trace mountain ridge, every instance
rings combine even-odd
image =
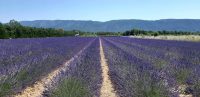
[[[195,32],[200,31],[200,19],[168,19],[152,20],[148,20],[130,19],[123,19],[119,20],[112,20],[103,22],[101,21],[83,20],[44,20],[26,21],[21,21],[20,23],[25,26],[37,27],[52,28],[60,28],[66,30],[78,30],[90,32],[122,32],[133,29],[149,30],[154,31],[166,30],[169,31],[186,31]]]

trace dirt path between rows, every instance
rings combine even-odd
[[[101,62],[102,74],[103,80],[100,92],[100,97],[117,97],[116,92],[115,92],[111,81],[109,75],[109,70],[108,65],[106,61],[102,45],[101,38],[100,41],[100,52]]]
[[[43,92],[49,89],[50,86],[51,88],[53,84],[56,83],[57,80],[61,77],[63,73],[67,71],[70,64],[71,63],[80,56],[82,52],[90,46],[94,40],[91,42],[80,51],[73,57],[69,60],[63,65],[50,73],[45,77],[31,86],[26,88],[20,93],[16,95],[13,96],[16,97],[43,97]]]

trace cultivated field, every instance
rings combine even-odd
[[[164,36],[160,35],[158,36],[132,36],[130,37],[139,38],[154,39],[170,40],[187,41],[191,41],[200,42],[200,36],[198,35],[176,35],[178,36],[172,35],[162,35]]]
[[[64,37],[62,38],[44,38],[22,39],[10,39],[0,40],[0,97],[43,97],[41,96],[48,97],[200,97],[200,42],[179,41],[147,39],[123,37]]]

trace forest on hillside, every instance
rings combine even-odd
[[[166,30],[160,31],[147,31],[138,29],[134,29],[123,32],[86,32],[75,30],[77,29],[70,31],[65,31],[64,29],[48,28],[39,28],[33,27],[23,26],[18,22],[14,20],[12,20],[8,23],[4,24],[0,23],[0,39],[4,39],[19,38],[29,38],[46,37],[59,37],[70,36],[74,36],[78,34],[78,35],[83,36],[135,36],[142,35],[151,36],[168,35],[200,35],[200,32],[193,32],[175,31],[164,31]]]

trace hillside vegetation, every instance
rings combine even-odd
[[[48,26],[40,26],[45,28],[41,28],[40,28],[24,26],[22,25],[18,22],[14,20],[11,20],[10,22],[6,24],[1,24],[0,22],[0,39],[17,38],[27,38],[44,37],[55,37],[72,36],[76,36],[74,35],[90,37],[99,36],[136,36],[152,36],[169,35],[200,35],[200,32],[179,31],[173,31],[159,30],[161,31],[146,30],[142,29],[142,30],[132,28],[132,30],[128,30],[123,32],[111,32],[107,31],[93,32],[84,32],[84,30],[79,31],[78,28],[76,29],[66,31],[66,30],[58,28],[60,29],[57,29],[53,27],[55,26],[50,26],[50,28],[46,28]],[[116,26],[109,26],[109,28],[113,28]],[[76,23],[75,23],[73,27],[76,27]],[[101,29],[101,25],[97,28]],[[30,24],[33,25],[34,25],[34,23]],[[66,26],[68,26],[67,23]],[[38,26],[40,25],[39,23]],[[117,23],[116,24],[117,26]]]
[[[0,22],[0,39],[15,38],[24,38],[41,37],[52,37],[69,36],[73,36],[78,32],[74,31],[65,31],[62,29],[46,28],[39,28],[29,27],[23,26],[19,23],[17,21],[11,20],[10,22],[6,24],[1,24]]]
[[[132,19],[128,20],[114,20],[105,22],[93,21],[72,20],[44,20],[28,21],[24,21],[20,22],[21,24],[25,26],[36,27],[41,28],[39,27],[50,28],[61,28],[65,30],[74,30],[74,29],[87,32],[122,32],[133,29],[140,29],[154,31],[160,31],[164,30],[171,31],[184,31],[195,32],[200,31],[200,20],[194,19],[168,19],[151,21],[149,20],[137,20]]]

